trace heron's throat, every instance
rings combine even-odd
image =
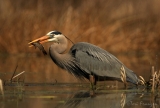
[[[68,42],[66,38],[64,38],[60,40],[58,41],[60,42],[52,44],[50,48],[51,51],[55,53],[63,54],[66,50],[68,46]]]
[[[59,41],[61,43],[55,43],[50,46],[49,51],[50,57],[52,58],[53,62],[59,66],[64,69],[65,68],[67,67],[65,65],[66,61],[69,61],[70,55],[67,55],[69,54],[64,52],[66,51],[68,44],[68,42],[65,37],[65,40],[63,37],[63,40]]]
[[[70,58],[69,60],[70,56],[70,55],[67,54],[69,53],[65,53],[64,55],[65,49],[61,50],[63,49],[59,50],[60,49],[54,49],[55,46],[53,45],[49,48],[49,52],[50,56],[54,63],[63,69],[66,69],[66,66],[65,66],[68,60],[69,62]]]

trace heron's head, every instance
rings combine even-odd
[[[52,42],[57,43],[58,43],[65,37],[61,32],[57,31],[51,31],[46,34],[46,35],[32,41],[28,43],[31,47],[32,45],[32,43],[37,42],[42,43],[40,44],[44,43],[52,41]]]

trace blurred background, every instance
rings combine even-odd
[[[147,81],[149,78],[151,66],[155,66],[156,70],[159,70],[160,66],[160,49],[159,45],[160,41],[160,0],[25,0],[0,0],[0,79],[5,80],[10,79],[15,69],[16,69],[16,75],[20,72],[25,71],[24,77],[26,82],[81,82],[65,71],[56,66],[52,61],[49,56],[50,55],[45,56],[37,49],[28,47],[28,42],[44,35],[50,31],[54,30],[58,30],[71,39],[74,43],[83,41],[91,43],[96,45],[106,50],[114,55],[124,63],[128,67],[134,71],[138,75],[142,75]],[[44,44],[45,49],[48,51],[50,44]],[[68,49],[73,45],[70,42]]]

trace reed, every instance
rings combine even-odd
[[[122,65],[121,70],[121,79],[124,84],[125,88],[127,88],[126,73],[124,67]]]
[[[0,89],[3,99],[4,97],[3,83],[2,80],[0,78]]]
[[[10,80],[12,83],[12,80],[15,74],[18,67],[18,65],[16,65],[16,67],[14,71]]]
[[[26,72],[24,71],[23,71],[18,74],[14,76],[13,76],[12,80],[13,79],[19,76],[24,73]]]
[[[153,93],[159,88],[160,84],[160,69],[159,71],[155,71],[154,65],[153,67],[152,65],[151,72],[151,76],[149,84],[151,85],[151,92],[153,92]]]
[[[139,82],[140,84],[145,86],[146,84],[146,82],[142,76],[139,76]]]

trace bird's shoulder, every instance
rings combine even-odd
[[[100,52],[104,51],[103,52],[105,51],[101,48],[95,45],[85,42],[79,42],[75,44],[71,47],[70,51],[72,52],[73,51],[81,51],[86,52],[95,51],[99,52],[102,51]]]
[[[96,50],[104,50],[99,47],[93,44],[85,42],[79,42],[75,44],[71,47],[71,50],[80,50],[84,51],[89,49]]]
[[[111,59],[112,58],[113,60],[114,56],[105,50],[95,45],[85,42],[80,42],[75,44],[71,47],[70,52],[71,54],[72,52],[72,55],[76,56],[77,55],[81,55],[79,54],[83,55],[84,53],[91,57],[98,59],[102,61],[104,61],[106,59]]]

